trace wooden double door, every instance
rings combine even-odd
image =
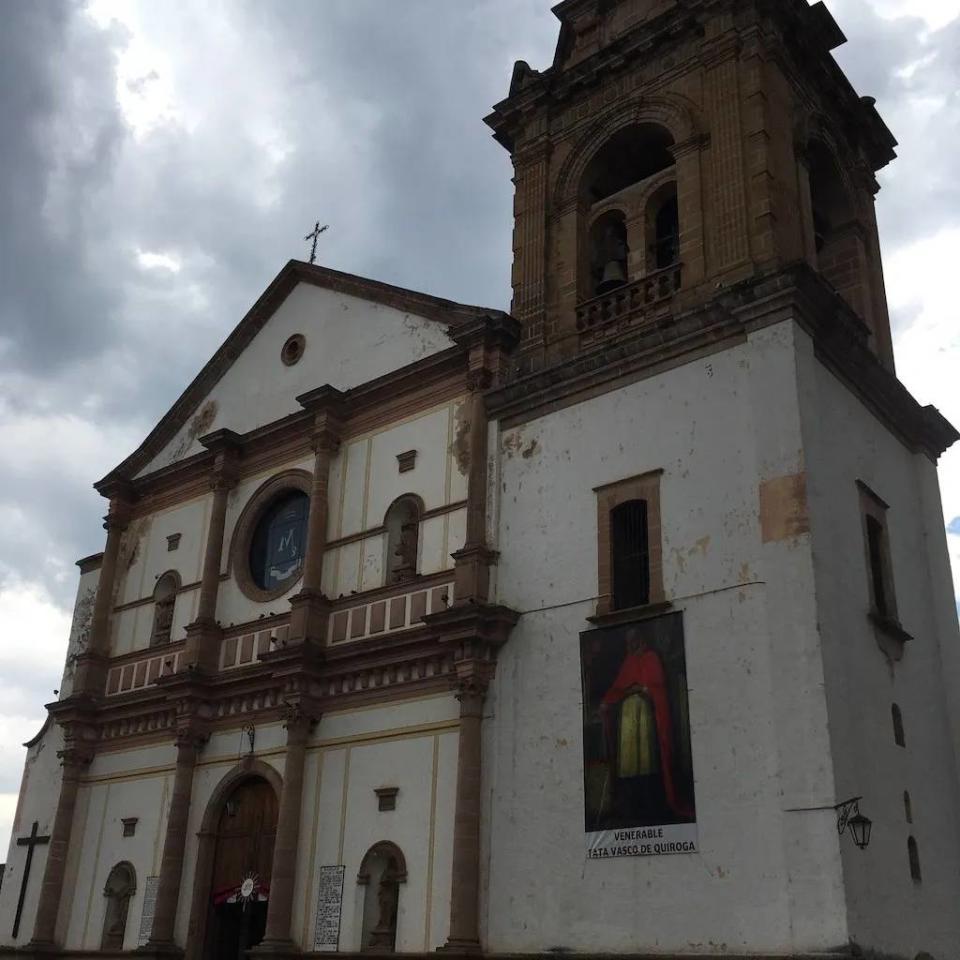
[[[219,817],[204,952],[204,960],[243,960],[246,951],[261,942],[265,929],[277,819],[277,797],[272,786],[264,779],[256,777],[241,782],[230,794]]]

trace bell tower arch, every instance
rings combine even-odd
[[[529,370],[573,356],[600,338],[702,305],[736,284],[804,262],[857,314],[873,352],[892,369],[892,353],[874,209],[875,172],[893,159],[895,142],[869,99],[857,96],[830,53],[846,39],[822,2],[809,7],[807,0],[565,0],[554,8],[561,29],[553,64],[537,71],[521,60],[515,65],[508,95],[486,119],[498,141],[510,151],[515,169],[513,312],[524,328],[520,363]]]

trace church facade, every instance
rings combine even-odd
[[[96,486],[109,503],[104,553],[84,559],[62,688],[43,728],[30,743],[0,902],[0,954],[84,957],[129,952],[203,960],[310,953],[598,954],[810,958],[827,954],[946,960],[960,954],[960,641],[935,467],[958,433],[933,407],[920,407],[896,378],[875,217],[876,172],[894,159],[896,143],[869,99],[856,94],[830,54],[845,38],[823,5],[794,0],[562,0],[556,60],[543,72],[517,62],[507,96],[486,120],[513,160],[516,185],[512,311],[470,307],[296,261],[289,262],[141,446]]]

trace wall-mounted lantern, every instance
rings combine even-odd
[[[837,825],[838,834],[842,836],[845,831],[849,828],[855,844],[861,850],[866,848],[870,841],[872,830],[872,821],[860,812],[859,803],[863,798],[858,796],[834,805],[788,809],[784,812],[804,812],[833,810],[838,814]]]
[[[833,808],[838,811],[838,832],[841,836],[848,827],[858,848],[865,849],[869,843],[872,830],[872,821],[860,812],[859,802],[863,797],[854,797],[837,805]]]

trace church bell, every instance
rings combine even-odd
[[[625,284],[627,281],[625,266],[624,262],[620,260],[609,260],[604,267],[602,276],[600,282],[597,287],[597,294],[601,295],[611,291]]]

